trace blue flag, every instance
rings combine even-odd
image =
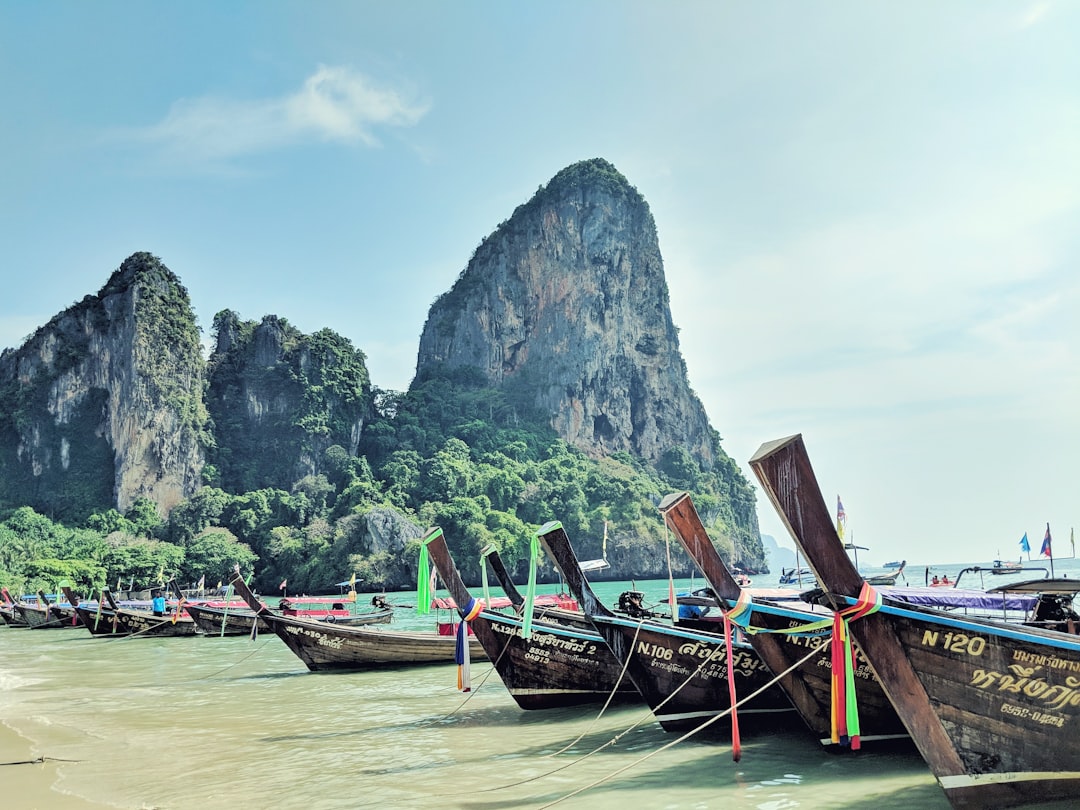
[[[1051,534],[1049,525],[1047,522],[1047,527],[1040,552],[1041,556],[1052,557],[1051,542]]]
[[[1019,544],[1022,552],[1026,553],[1030,553],[1030,547],[1026,531],[1019,542]]]

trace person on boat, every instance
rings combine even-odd
[[[166,607],[166,601],[162,591],[158,590],[153,592],[152,603],[151,601],[152,611],[155,616],[164,616]]]
[[[385,595],[377,594],[372,597],[371,603],[375,608],[380,610],[387,609],[391,606],[389,604],[386,600]]]
[[[947,574],[946,574],[942,576],[941,584],[950,584],[950,581]]]
[[[942,584],[938,575],[934,575],[930,584],[935,585]]]

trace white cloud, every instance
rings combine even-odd
[[[410,100],[402,91],[378,86],[369,78],[346,67],[321,66],[303,84],[297,92],[278,98],[243,100],[208,97],[177,100],[163,121],[150,127],[125,133],[126,138],[158,145],[173,157],[195,162],[218,162],[249,154],[268,151],[308,141],[333,142],[371,147],[379,145],[374,131],[380,127],[407,127],[417,124],[429,109],[428,102]]]
[[[1022,16],[1020,22],[1019,28],[1028,28],[1042,21],[1050,9],[1051,4],[1048,2],[1039,2],[1030,7]]]

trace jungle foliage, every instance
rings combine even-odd
[[[655,469],[626,454],[591,459],[555,436],[539,413],[532,413],[510,392],[485,388],[473,369],[440,369],[417,381],[409,392],[370,390],[373,415],[354,454],[336,443],[323,450],[317,473],[301,476],[288,489],[265,487],[237,492],[206,485],[161,520],[151,502],[139,500],[124,515],[111,508],[94,514],[79,527],[69,528],[22,506],[0,523],[0,582],[15,590],[53,589],[62,578],[89,592],[111,583],[152,584],[172,576],[183,584],[225,581],[237,564],[245,574],[254,570],[256,587],[271,593],[287,578],[290,591],[325,592],[355,572],[366,590],[409,588],[415,581],[416,542],[397,554],[372,546],[365,520],[374,510],[393,510],[422,528],[441,525],[466,579],[479,580],[479,550],[493,543],[513,570],[524,574],[531,531],[548,520],[561,520],[584,558],[599,557],[606,522],[613,535],[608,557],[663,554],[664,530],[655,507],[665,493],[689,489],[726,559],[760,558],[752,489],[722,451],[719,468],[703,472],[683,448],[672,448]]]

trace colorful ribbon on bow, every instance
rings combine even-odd
[[[861,747],[860,735],[861,731],[855,689],[856,656],[850,633],[849,623],[877,611],[881,605],[881,595],[868,583],[864,583],[855,605],[834,613],[833,620],[831,659],[831,695],[832,699],[831,722],[831,738],[833,742],[857,750]]]
[[[458,666],[458,678],[457,683],[459,691],[466,692],[471,691],[470,655],[468,636],[469,623],[483,610],[484,603],[471,597],[456,628],[455,661]]]

